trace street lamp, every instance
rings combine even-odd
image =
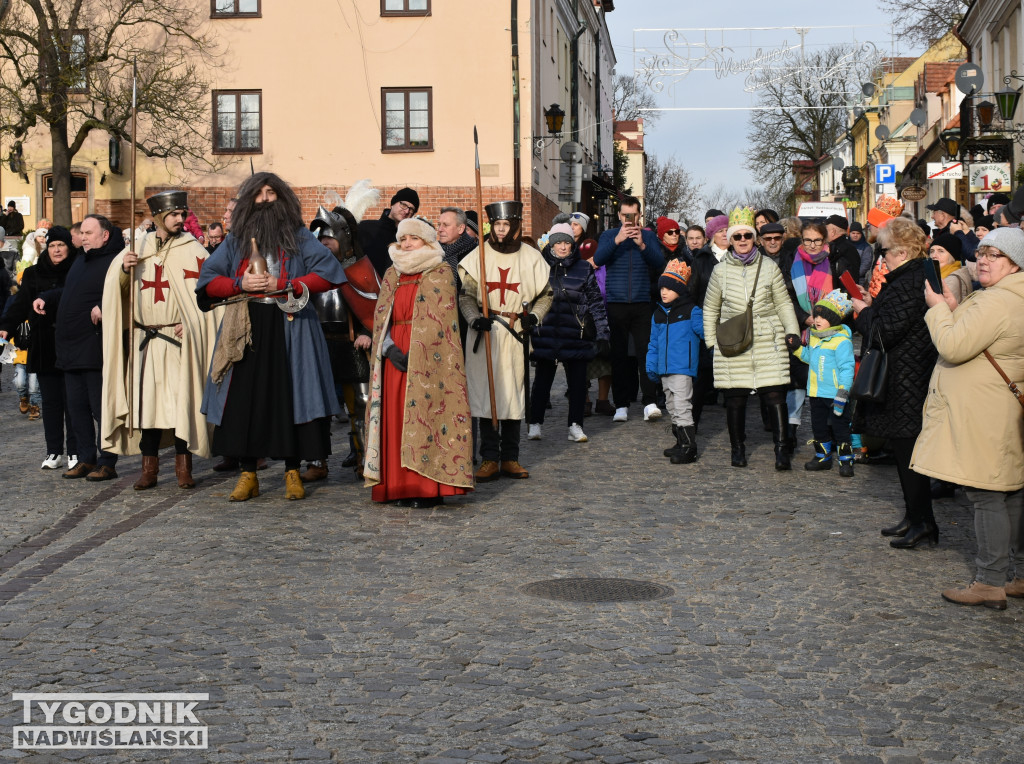
[[[996,105],[987,99],[976,105],[979,122],[982,128],[986,128],[990,126],[993,120]]]
[[[960,128],[953,128],[942,131],[939,136],[946,149],[947,155],[950,159],[956,158],[959,154],[960,142]]]
[[[562,129],[565,116],[565,113],[556,102],[542,112],[544,117],[549,136],[535,138],[534,143],[534,156],[540,157],[544,147],[553,143],[560,146],[562,138]]]
[[[1007,88],[995,94],[997,105],[1001,119],[1005,121],[1012,121],[1018,104],[1020,99],[1020,91]]]

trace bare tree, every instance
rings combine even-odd
[[[684,219],[677,221],[681,223],[699,218],[700,195],[702,183],[696,181],[674,155],[663,162],[654,155],[648,155],[644,181],[644,209],[645,222],[649,225],[654,225],[658,217],[678,215]]]
[[[744,153],[751,163],[753,173],[773,197],[785,197],[792,185],[792,164],[794,160],[819,160],[846,129],[848,105],[853,93],[859,91],[861,82],[868,78],[875,61],[862,59],[861,50],[849,45],[838,45],[808,55],[805,59],[790,62],[788,66],[768,69],[757,77],[758,104],[771,109],[753,113],[748,130],[749,146]]]
[[[728,214],[733,208],[742,204],[742,195],[733,189],[729,189],[721,183],[704,192],[701,196],[701,201],[703,206],[697,224],[702,225],[704,221],[703,216],[707,210],[716,209]]]
[[[149,157],[180,161],[182,165],[204,163],[210,147],[209,84],[204,75],[219,54],[215,43],[180,3],[172,0],[25,0],[11,5],[0,23],[0,132],[22,140],[37,126],[49,131],[53,180],[54,221],[65,225],[71,222],[70,190],[72,161],[91,132],[101,130],[125,142],[130,140],[133,68],[137,64],[138,148]]]
[[[913,47],[927,47],[948,33],[962,18],[969,4],[966,0],[879,0],[879,9],[892,16],[894,24],[901,40]]]
[[[654,92],[650,87],[650,76],[638,75],[615,75],[612,99],[612,108],[614,119],[618,121],[630,121],[643,118],[648,125],[653,124],[660,116],[660,112],[640,111],[644,109],[655,108],[657,105]]]

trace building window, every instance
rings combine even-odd
[[[262,153],[262,136],[261,91],[213,91],[214,153]]]
[[[389,152],[420,151],[429,151],[433,149],[432,140],[432,88],[398,89],[382,89],[382,110],[383,118],[382,141],[382,151]]]
[[[211,18],[240,17],[261,17],[260,0],[211,0]]]
[[[430,0],[381,0],[381,16],[421,16],[430,15]]]
[[[61,46],[66,50],[55,50],[57,56],[67,53],[67,63],[66,68],[58,62],[57,69],[59,76],[66,80],[67,92],[83,94],[88,92],[88,73],[86,63],[88,48],[88,32],[84,30],[75,30],[69,33],[65,30],[61,34]],[[41,88],[44,92],[49,92],[46,68],[44,57],[39,56],[39,76]]]

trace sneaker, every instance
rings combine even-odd
[[[586,442],[589,440],[579,424],[573,423],[568,427],[568,440],[574,442]]]
[[[49,470],[57,469],[62,465],[62,454],[48,454],[46,458],[42,461],[41,469],[51,469]]]
[[[528,428],[528,434],[527,438],[530,440],[538,440],[542,439],[542,433],[540,424],[530,424]]]
[[[67,460],[67,464],[68,470],[72,470],[78,465],[79,461],[78,456],[73,454],[69,454]]]
[[[626,422],[628,418],[628,407],[619,407],[621,408],[616,408],[613,417],[613,422]]]
[[[644,421],[654,421],[660,419],[662,415],[662,411],[657,404],[653,403],[647,405],[644,410]]]

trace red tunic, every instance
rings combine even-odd
[[[383,502],[405,499],[452,496],[466,493],[465,489],[439,483],[403,467],[401,463],[402,430],[404,421],[407,374],[398,371],[386,358],[382,364],[383,374],[381,408],[380,483],[372,487],[372,501]],[[411,334],[411,321],[419,279],[419,275],[402,275],[396,288],[391,317],[391,338],[400,351],[408,353]]]

